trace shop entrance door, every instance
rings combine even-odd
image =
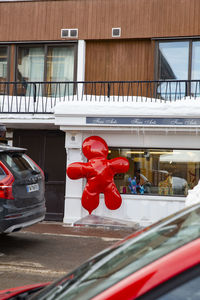
[[[63,221],[64,209],[65,183],[66,175],[66,161],[65,140],[65,136],[64,132],[54,130],[50,131],[46,130],[14,130],[13,144],[14,146],[23,147],[28,149],[27,154],[41,167],[45,174],[45,194],[47,211],[45,219],[53,221]]]

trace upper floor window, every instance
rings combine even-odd
[[[200,41],[197,41],[192,43],[192,56],[191,73],[191,79],[198,79],[199,81],[200,77]]]
[[[7,93],[8,85],[5,85],[4,82],[9,80],[8,67],[9,48],[6,46],[0,46],[0,94],[4,94],[6,91]]]
[[[200,41],[188,40],[186,41],[166,41],[158,43],[158,69],[157,76],[158,80],[184,80],[181,82],[163,83],[158,86],[158,92],[160,93],[161,97],[166,99],[170,97],[174,98],[178,97],[181,98],[190,94],[195,93],[195,95],[200,92],[196,90],[198,84],[194,83],[187,83],[188,80],[200,80]]]
[[[57,82],[68,81],[74,81],[75,71],[74,73],[75,63],[75,45],[71,44],[69,45],[53,45],[21,46],[18,47],[17,56],[17,64],[16,77],[17,81],[24,82],[25,91],[22,93],[30,95],[34,92],[30,89],[33,89],[33,85],[26,85],[26,82],[34,82],[53,81]],[[60,84],[59,91],[56,90],[58,85],[52,84],[45,88],[45,93],[52,96],[56,96],[57,95],[62,96],[64,92],[65,85]],[[72,93],[73,88],[71,83],[70,87]],[[40,87],[40,94],[44,93]]]
[[[0,47],[0,81],[7,81],[8,79],[8,47]]]
[[[188,73],[189,51],[189,42],[166,42],[164,43],[159,43],[159,78],[160,80],[165,79],[172,79],[187,80],[188,78]]]

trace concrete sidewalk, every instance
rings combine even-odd
[[[139,225],[137,223],[118,220],[110,218],[103,218],[98,216],[92,215],[83,218],[79,220],[72,225],[65,224],[61,222],[56,222],[44,221],[29,227],[23,229],[23,231],[29,232],[40,233],[52,234],[61,235],[69,235],[73,236],[73,235],[97,237],[123,238],[124,237],[135,232],[140,229]]]

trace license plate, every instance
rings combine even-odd
[[[26,186],[27,192],[33,192],[39,190],[39,186],[36,182],[36,184],[28,185]]]

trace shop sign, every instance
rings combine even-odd
[[[86,117],[86,124],[98,124],[119,125],[132,125],[153,126],[161,125],[176,126],[199,126],[200,124],[200,118],[150,118],[138,117],[140,118],[134,117],[119,117],[115,118],[111,117]]]

